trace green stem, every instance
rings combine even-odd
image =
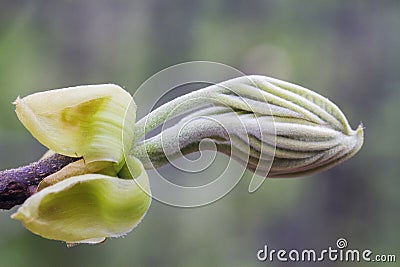
[[[175,159],[180,157],[181,153],[188,154],[197,150],[198,144],[202,139],[211,135],[207,133],[203,133],[194,138],[193,133],[198,132],[194,129],[190,128],[189,132],[187,126],[185,132],[181,133],[182,138],[178,138],[178,132],[180,127],[172,127],[152,138],[143,140],[145,135],[164,123],[169,120],[180,115],[191,112],[204,106],[209,106],[218,102],[218,93],[229,91],[221,86],[213,85],[179,97],[169,102],[164,104],[144,117],[136,123],[133,143],[131,153],[143,163],[146,169],[150,169],[157,168],[165,164],[170,160]]]
[[[179,97],[169,102],[164,104],[147,115],[137,122],[135,126],[135,138],[133,144],[137,143],[140,140],[148,133],[159,126],[164,123],[168,120],[172,118],[180,115],[184,113],[192,111],[199,108],[200,106],[209,105],[217,101],[216,94],[224,90],[222,87],[214,85],[198,90],[185,95]]]

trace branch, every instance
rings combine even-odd
[[[0,171],[0,209],[10,209],[17,205],[21,204],[36,191],[38,184],[46,177],[57,172],[69,164],[79,159],[58,154],[53,155],[23,167],[8,170]]]

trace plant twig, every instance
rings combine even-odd
[[[21,204],[36,191],[38,184],[46,177],[57,172],[69,164],[79,159],[80,158],[74,158],[58,154],[54,154],[46,158],[22,167],[8,170],[0,171],[0,209],[10,209],[17,205]]]

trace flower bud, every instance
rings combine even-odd
[[[356,130],[352,130],[345,116],[337,106],[326,98],[312,91],[297,85],[264,76],[253,75],[237,78],[213,85],[181,97],[161,107],[153,113],[159,115],[161,109],[171,119],[179,115],[185,114],[179,122],[168,128],[164,128],[160,134],[137,143],[132,149],[133,153],[141,160],[146,168],[156,168],[174,159],[198,150],[200,141],[205,138],[214,140],[217,150],[234,158],[241,163],[248,169],[262,176],[275,177],[290,177],[301,176],[328,169],[353,156],[359,151],[363,143],[363,129],[361,124]],[[152,123],[153,118],[149,116],[148,120]],[[142,124],[143,119],[137,123]]]

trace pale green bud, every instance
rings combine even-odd
[[[27,229],[44,237],[72,243],[98,243],[108,237],[118,237],[132,230],[142,218],[150,205],[150,198],[143,190],[148,191],[148,179],[144,169],[156,168],[184,155],[197,151],[200,142],[205,138],[212,139],[215,143],[218,151],[231,156],[255,173],[272,177],[300,176],[324,170],[334,166],[356,154],[363,144],[363,129],[361,124],[356,130],[352,130],[345,116],[337,106],[326,98],[300,86],[263,76],[247,76],[226,81],[180,97],[154,110],[135,125],[136,106],[129,94],[116,85],[99,85],[81,86],[38,93],[15,101],[17,115],[29,131],[43,144],[55,152],[66,156],[83,158],[70,164],[59,171],[45,178],[38,188],[39,192],[30,197],[13,216],[24,224]],[[153,137],[143,140],[145,134],[168,120],[182,116],[180,121]],[[124,151],[136,156],[125,158]]]

